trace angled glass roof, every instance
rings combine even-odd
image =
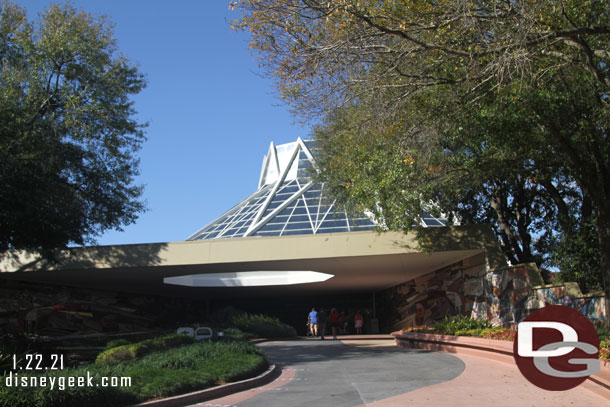
[[[217,239],[256,236],[276,236],[372,230],[376,228],[374,221],[364,214],[348,214],[325,195],[324,183],[314,183],[310,178],[309,168],[314,164],[313,141],[308,140],[304,141],[299,138],[296,142],[276,146],[272,142],[266,155],[263,160],[258,190],[246,198],[215,220],[192,235],[187,240]],[[421,218],[424,227],[444,226],[448,223],[445,219],[425,215]]]

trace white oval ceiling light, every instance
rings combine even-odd
[[[329,274],[311,271],[248,271],[246,272],[216,273],[188,275],[164,278],[164,283],[178,285],[194,287],[244,287],[267,286],[290,285],[323,282],[335,276]]]

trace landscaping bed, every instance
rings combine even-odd
[[[103,352],[96,363],[80,367],[26,374],[21,371],[5,372],[0,390],[0,406],[12,407],[27,406],[45,407],[66,406],[122,406],[162,397],[166,397],[206,388],[254,376],[266,370],[268,365],[262,350],[247,342],[223,341],[194,342],[189,338],[171,335],[133,344],[121,345]],[[41,380],[42,376],[46,377],[47,386],[21,387],[6,387],[6,379],[10,373],[13,380]],[[86,378],[84,383],[93,383],[94,386],[68,387],[68,380],[80,377]],[[117,378],[117,387],[101,387],[102,377]],[[129,378],[131,386],[121,386],[121,378]],[[50,390],[50,380],[55,382],[55,388]],[[64,386],[63,390],[58,387],[63,380]]]
[[[442,335],[474,337],[496,340],[514,341],[517,331],[513,329],[499,327],[495,328],[491,327],[488,321],[480,319],[474,319],[464,316],[458,315],[456,316],[447,317],[442,320],[428,326],[416,326],[405,329],[400,332],[405,333],[411,333],[434,334]],[[599,359],[605,362],[610,361],[610,330],[602,328],[597,330],[600,341],[600,348]]]
[[[49,367],[48,358],[56,351],[30,346],[38,342],[5,342],[0,348],[0,407],[18,407],[125,406],[153,399],[163,398],[205,389],[255,376],[265,371],[268,365],[263,351],[247,341],[253,338],[279,338],[297,336],[294,328],[281,322],[276,318],[258,314],[250,314],[231,308],[219,311],[209,323],[215,334],[212,340],[198,343],[190,336],[172,334],[136,341],[122,338],[109,341],[95,359],[95,363],[79,366],[68,362],[67,357],[61,369],[30,371],[26,368],[26,355],[31,354],[43,355],[46,361],[41,367]],[[103,378],[111,378],[109,387],[102,384]],[[36,382],[35,386],[22,386],[23,379],[28,383]],[[18,385],[7,386],[7,379]],[[13,354],[19,362],[14,367]],[[71,379],[77,386],[68,386]],[[78,386],[80,376],[84,385]],[[117,386],[112,386],[112,377],[116,382]],[[224,336],[218,336],[218,332],[223,332]]]

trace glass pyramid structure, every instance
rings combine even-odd
[[[314,155],[315,147],[313,141],[299,139],[294,142],[276,146],[272,141],[263,162],[258,189],[253,193],[215,220],[186,239],[195,240],[265,236],[280,236],[300,234],[309,234],[374,230],[376,223],[365,214],[348,214],[325,195],[324,184],[312,181],[310,169],[315,163]],[[423,220],[424,226],[446,226],[446,220],[424,215]]]

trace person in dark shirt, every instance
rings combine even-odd
[[[318,325],[318,331],[322,340],[326,339],[325,338],[326,325],[328,317],[327,316],[326,312],[321,308],[317,315]]]
[[[340,326],[340,318],[338,313],[336,309],[334,308],[333,307],[329,315],[329,325],[331,328],[333,339],[336,340],[337,338],[337,332]]]
[[[348,331],[349,319],[344,310],[340,314],[339,319],[340,325],[339,334],[343,335],[347,335]]]

